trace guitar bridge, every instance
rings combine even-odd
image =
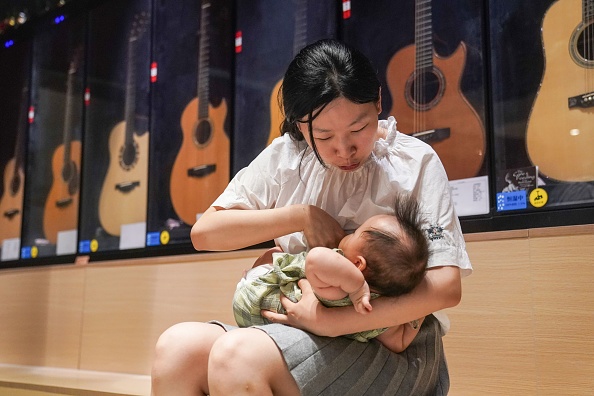
[[[594,106],[594,92],[584,94],[568,98],[568,108],[577,108],[575,107],[584,108],[588,108]]]
[[[187,174],[190,178],[191,177],[199,178],[207,176],[215,172],[216,170],[216,164],[211,164],[207,165],[204,165],[198,166],[188,169]]]
[[[20,210],[18,209],[10,209],[6,211],[3,214],[5,218],[11,219],[15,216],[20,213]]]
[[[62,199],[56,201],[56,206],[59,208],[63,208],[70,205],[73,201],[71,197]]]
[[[417,138],[421,140],[426,143],[438,142],[446,139],[450,137],[450,128],[437,128],[439,129],[434,129],[418,132],[413,133],[412,136]]]
[[[122,182],[115,185],[115,189],[121,192],[126,193],[130,192],[131,191],[140,185],[140,181],[135,181],[131,182]]]

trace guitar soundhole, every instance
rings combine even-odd
[[[202,120],[197,123],[194,135],[194,143],[199,147],[205,146],[212,138],[212,129],[209,120]]]
[[[571,42],[573,43],[571,50],[571,55],[576,62],[582,66],[587,67],[594,67],[594,21],[585,25],[579,26],[577,30],[573,33]]]
[[[445,87],[443,74],[438,69],[434,68],[430,71],[426,71],[416,72],[411,75],[407,81],[405,90],[406,94],[406,100],[411,108],[422,111],[431,109],[433,107],[438,103],[443,95]]]
[[[127,171],[132,169],[138,160],[138,151],[139,151],[137,143],[135,141],[130,144],[125,144],[120,148],[119,159],[120,166]]]

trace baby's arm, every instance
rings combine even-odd
[[[412,342],[419,331],[424,318],[422,318],[413,322],[407,323],[397,326],[391,327],[383,333],[376,337],[385,347],[395,353],[399,353],[405,350]]]
[[[369,302],[370,296],[370,292],[369,287],[361,271],[350,261],[340,254],[330,249],[323,247],[315,247],[306,254],[305,271],[306,277],[310,283],[315,293],[320,297],[330,300],[337,300],[349,296],[357,312],[364,313],[371,311],[372,308]]]

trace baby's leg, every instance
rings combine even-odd
[[[205,395],[209,393],[207,378],[208,361],[211,349],[216,339],[226,333],[222,327],[214,324],[191,322],[187,322],[174,325],[165,331],[160,337],[157,343],[152,370],[152,396],[174,395],[178,396],[189,395]]]
[[[209,361],[208,378],[211,396],[223,395],[294,396],[300,395],[297,385],[289,371],[285,361],[275,342],[263,331],[253,328],[240,328],[229,332],[218,338],[213,346]]]

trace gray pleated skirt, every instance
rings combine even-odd
[[[335,396],[363,396],[396,395],[400,396],[423,395],[447,395],[449,388],[449,376],[443,348],[439,323],[435,317],[431,315],[425,319],[419,332],[412,343],[404,352],[397,354],[388,350],[376,340],[364,343],[341,337],[320,337],[285,325],[275,324],[256,327],[266,332],[276,343],[282,352],[290,371],[304,396],[314,395]],[[221,325],[228,331],[237,327],[211,322]]]

